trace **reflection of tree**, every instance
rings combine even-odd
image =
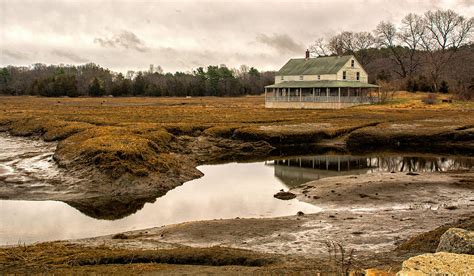
[[[474,167],[474,158],[464,157],[454,157],[450,158],[440,157],[424,157],[402,156],[366,157],[343,155],[319,155],[317,156],[306,156],[298,158],[279,160],[274,161],[275,165],[290,167],[296,167],[328,171],[352,171],[360,169],[368,169],[371,171],[397,171],[402,172],[407,171],[432,172],[436,172],[452,170],[467,169]]]
[[[436,172],[452,170],[468,169],[474,166],[474,160],[471,158],[455,158],[433,157],[408,157],[369,157],[369,162],[375,166],[379,171],[398,171],[402,172],[407,171],[432,172]]]
[[[158,198],[165,194],[163,193],[146,196],[136,196],[132,195],[112,196],[106,196],[108,195],[90,198],[69,200],[64,202],[88,216],[96,219],[115,220],[123,218],[133,214],[144,207],[145,203],[149,202],[150,203],[154,202]]]

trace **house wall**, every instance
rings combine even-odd
[[[359,81],[364,83],[368,83],[368,75],[356,59],[354,57],[354,67],[351,67],[351,60],[353,59],[350,60],[338,71],[337,76],[337,80],[343,80],[343,71],[346,71],[346,79],[344,80],[353,81],[357,81],[356,78],[356,72],[360,72],[360,79]]]
[[[284,78],[284,80],[281,79],[282,76],[275,76],[275,84],[280,83],[284,81],[314,81],[318,80],[318,75],[303,75],[303,80],[300,79],[300,75],[292,75],[290,76],[283,76]],[[337,75],[335,74],[322,74],[324,75],[319,75],[320,77],[319,81],[320,80],[337,80]]]
[[[339,103],[335,102],[331,103],[313,102],[276,102],[269,101],[265,102],[265,107],[268,108],[276,108],[289,109],[293,108],[300,109],[338,109],[345,108],[358,105],[362,105],[359,103]]]

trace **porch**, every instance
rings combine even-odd
[[[291,82],[283,82],[265,87],[265,106],[268,108],[342,108],[362,104],[369,104],[378,102],[378,98],[375,92],[379,86],[359,82],[339,81],[293,81]]]

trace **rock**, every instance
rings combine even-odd
[[[274,196],[275,198],[283,200],[288,200],[296,198],[296,195],[294,193],[288,192],[283,192],[281,191],[277,193]]]
[[[437,248],[436,252],[445,252],[465,254],[474,254],[474,231],[468,231],[463,229],[457,228],[450,228],[440,237],[440,241]]]
[[[419,173],[411,172],[409,172],[405,175],[415,176],[419,175]]]
[[[460,254],[441,252],[432,254],[431,253],[415,256],[403,262],[401,271],[397,273],[397,276],[407,276],[430,275],[471,275],[474,267],[474,255]]]
[[[118,233],[120,234],[116,234],[112,236],[112,239],[128,239],[128,236],[122,233]]]
[[[298,211],[297,214],[297,216],[304,216],[304,213],[302,211]]]

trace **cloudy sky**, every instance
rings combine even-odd
[[[188,71],[200,66],[225,64],[230,67],[237,67],[242,64],[268,70],[278,69],[288,58],[301,56],[315,38],[344,30],[361,31],[370,31],[382,20],[389,20],[398,23],[404,15],[410,12],[422,13],[430,9],[452,9],[468,18],[474,16],[474,0],[336,0],[274,1],[240,0],[190,1],[183,0],[165,1],[100,1],[86,0],[80,1],[0,0],[0,66],[11,65],[28,65],[39,62],[49,64],[81,64],[93,62],[116,71],[145,70],[150,64],[161,65],[166,72]]]

